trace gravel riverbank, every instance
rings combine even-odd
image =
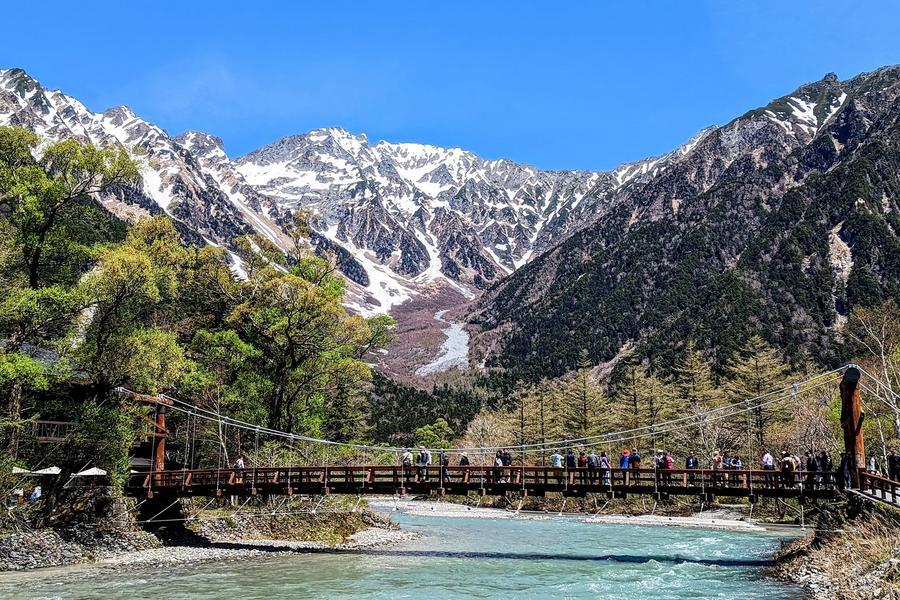
[[[47,529],[12,532],[0,536],[0,571],[26,571],[76,565],[86,565],[108,569],[165,566],[269,556],[275,553],[302,553],[336,550],[355,550],[397,544],[413,539],[415,534],[401,530],[386,516],[366,510],[308,515],[226,514],[214,513],[200,516],[186,525],[179,534],[162,538],[133,526],[109,528],[83,524],[63,529]]]
[[[392,529],[371,528],[356,533],[345,543],[333,544],[317,541],[267,540],[262,539],[242,540],[214,540],[207,546],[172,546],[125,553],[98,561],[96,565],[100,567],[137,567],[144,568],[171,565],[194,564],[213,561],[239,560],[269,556],[275,553],[294,553],[298,554],[328,550],[355,550],[393,545],[410,541],[418,537],[415,533]]]

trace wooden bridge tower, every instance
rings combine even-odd
[[[861,374],[859,369],[851,365],[844,373],[840,386],[840,391],[842,403],[841,410],[841,425],[843,430],[845,451],[850,464],[851,482],[853,488],[859,489],[860,485],[859,476],[859,469],[864,468],[866,463],[864,439],[862,427],[864,418],[864,414],[861,409],[861,394],[858,384]]]

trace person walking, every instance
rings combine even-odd
[[[446,452],[442,450],[439,455],[439,461],[441,469],[441,473],[442,481],[445,482],[449,480],[449,457]]]
[[[573,451],[570,447],[566,452],[565,459],[565,464],[567,471],[567,485],[573,485],[575,480],[575,474],[577,470],[577,459]]]
[[[431,454],[424,446],[420,445],[415,461],[416,473],[416,483],[425,482],[429,480],[428,467],[431,463]]]
[[[793,488],[795,483],[794,478],[794,473],[796,468],[796,464],[794,461],[792,456],[785,451],[782,452],[781,466],[782,484],[784,488]]]
[[[741,487],[743,482],[743,474],[739,472],[742,471],[744,467],[743,463],[739,456],[737,455],[733,457],[731,465],[733,471],[732,480],[734,487]]]
[[[685,462],[685,468],[689,470],[693,471],[699,468],[699,463],[694,453],[690,453]],[[688,482],[692,487],[695,483],[695,473],[691,472],[688,475]]]
[[[710,463],[710,467],[713,472],[712,476],[712,480],[714,485],[719,485],[720,481],[721,473],[723,466],[723,459],[717,450],[713,455]]]
[[[730,471],[732,467],[732,460],[727,452],[723,452],[722,457],[722,467],[721,467],[723,471]],[[730,478],[728,474],[723,473],[722,480],[725,486],[729,486]]]
[[[562,483],[562,479],[561,470],[563,466],[563,457],[560,453],[560,449],[555,449],[553,453],[549,457],[551,469],[552,468],[556,470],[556,477],[558,485]]]
[[[581,450],[577,459],[577,463],[579,474],[579,481],[583,486],[587,481],[588,471],[588,460],[586,452]]]
[[[667,486],[672,486],[672,472],[674,468],[674,457],[669,453],[663,450],[663,458],[665,474],[665,482]]]
[[[842,490],[849,489],[851,488],[851,473],[849,456],[846,452],[842,452],[840,456],[839,465],[839,478],[840,476],[839,484]]]
[[[611,480],[610,476],[611,474],[611,464],[609,459],[604,451],[602,451],[599,460],[599,467],[601,471],[601,475],[603,479],[603,484],[609,486]]]
[[[900,477],[900,456],[897,456],[893,447],[886,458],[886,463],[887,477],[893,481],[898,481]]]
[[[591,449],[587,456],[588,476],[589,481],[592,486],[596,480],[597,470],[599,466],[599,459],[594,450],[595,449]]]
[[[623,484],[627,484],[629,480],[628,473],[631,452],[627,447],[622,452],[619,459],[619,468],[623,471],[622,476],[623,480]]]
[[[762,457],[762,469],[767,472],[765,475],[765,484],[767,488],[774,488],[775,483],[774,478],[774,458],[770,452],[766,450]]]
[[[830,487],[833,483],[833,463],[831,458],[825,450],[822,450],[818,458],[818,462],[819,474],[818,483],[826,488]]]
[[[808,450],[805,455],[804,468],[806,472],[806,486],[810,489],[815,489],[819,468],[817,459],[812,451]]]
[[[243,480],[245,468],[245,464],[243,456],[239,455],[235,461],[233,467],[236,472],[235,477],[235,481],[239,483],[243,483]]]
[[[653,459],[653,463],[655,471],[656,484],[659,485],[663,482],[664,476],[663,470],[664,472],[666,465],[665,457],[663,451],[657,450],[655,455]]]
[[[408,484],[414,462],[412,453],[408,448],[404,448],[400,458],[402,472],[403,474],[403,481]]]
[[[459,457],[458,466],[461,467],[470,467],[470,460],[465,452],[461,452]],[[460,482],[468,482],[469,473],[468,469],[461,469],[460,475]]]
[[[640,471],[642,459],[641,455],[637,448],[632,448],[632,449],[629,461],[629,468],[634,472],[633,479],[634,484],[640,484]]]
[[[497,450],[494,461],[494,470],[493,477],[494,481],[499,483],[503,481],[503,454],[502,450]]]

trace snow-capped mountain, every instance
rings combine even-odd
[[[99,199],[112,211],[127,218],[163,211],[175,219],[185,232],[209,243],[228,246],[236,236],[255,231],[283,248],[287,242],[281,227],[293,209],[306,208],[313,212],[313,244],[320,253],[330,253],[351,282],[350,305],[363,312],[386,311],[436,282],[447,282],[468,298],[520,267],[537,254],[593,220],[613,194],[660,172],[678,153],[626,165],[613,172],[544,171],[508,160],[485,160],[468,151],[417,144],[370,143],[364,135],[357,136],[340,129],[323,129],[285,138],[232,162],[218,137],[193,131],[175,137],[122,106],[97,113],[63,92],[46,89],[21,69],[0,70],[0,124],[28,127],[49,142],[70,137],[101,145],[120,144],[136,150],[142,173],[142,184]]]
[[[508,160],[486,160],[460,149],[408,143],[370,142],[365,135],[354,135],[342,129],[332,128],[286,137],[234,161],[248,184],[276,199],[285,210],[302,206],[315,213],[314,226],[331,243],[347,248],[375,278],[381,301],[391,304],[409,294],[409,286],[442,279],[451,281],[470,296],[473,289],[486,288],[578,229],[591,223],[615,194],[652,177],[689,152],[707,130],[673,153],[623,166],[612,172],[544,171]]]
[[[609,174],[582,172],[546,172],[506,160],[484,160],[469,152],[420,144],[369,143],[365,135],[356,136],[341,129],[319,129],[303,135],[287,137],[235,161],[246,180],[260,190],[279,199],[283,207],[303,206],[315,212],[314,226],[329,239],[367,254],[370,260],[389,267],[391,271],[416,283],[445,277],[480,289],[521,266],[532,254],[547,244],[540,234],[588,196],[592,211],[600,194],[613,186]]]
[[[237,235],[255,231],[283,248],[288,243],[282,228],[292,210],[303,208],[313,212],[313,244],[318,252],[331,254],[351,282],[349,306],[366,313],[388,310],[441,281],[471,298],[604,215],[611,207],[629,203],[638,189],[644,199],[658,188],[677,210],[678,197],[706,189],[739,157],[752,152],[754,132],[768,122],[788,146],[805,144],[845,100],[836,79],[810,84],[758,111],[753,120],[754,131],[707,128],[681,147],[665,155],[623,165],[611,172],[545,171],[508,160],[487,160],[465,150],[410,143],[371,142],[364,136],[333,128],[286,137],[236,160],[229,159],[218,137],[193,131],[174,137],[121,106],[97,114],[61,91],[48,91],[21,69],[0,70],[0,124],[27,126],[49,141],[72,137],[101,145],[118,144],[140,150],[142,184],[101,199],[111,210],[125,217],[164,211],[198,239],[228,247]],[[698,169],[694,157],[700,147],[711,161]],[[690,168],[690,177],[677,175]]]
[[[256,231],[280,243],[283,236],[275,222],[278,210],[275,201],[255,191],[243,182],[238,172],[231,168],[217,139],[200,134],[186,134],[178,139],[172,138],[162,129],[136,116],[128,107],[120,106],[98,113],[92,112],[76,99],[59,91],[46,89],[21,69],[0,70],[0,124],[25,127],[34,131],[47,141],[73,138],[103,146],[118,144],[137,151],[136,156],[141,167],[142,183],[135,189],[121,190],[114,195],[100,199],[110,210],[127,218],[163,211],[181,224],[183,231],[194,234],[210,243],[228,245],[235,236]]]

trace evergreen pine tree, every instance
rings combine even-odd
[[[577,370],[573,379],[566,384],[564,393],[565,409],[565,419],[564,424],[566,438],[575,439],[586,437],[598,433],[602,426],[604,407],[603,395],[597,384],[590,379],[591,362],[586,351],[582,350],[579,357]]]
[[[752,336],[733,358],[729,368],[729,377],[725,385],[728,402],[733,403],[758,397],[770,391],[786,386],[790,369],[779,353],[758,336]],[[757,406],[763,399],[752,403],[755,407],[749,412],[749,419],[743,416],[734,424],[739,427],[750,428],[752,437],[761,449],[769,440],[772,428],[790,418],[790,406],[786,403],[778,403],[765,406]]]
[[[703,413],[723,403],[723,394],[715,387],[711,367],[703,358],[692,342],[689,342],[674,370],[673,388],[677,403],[685,408],[685,415]],[[694,431],[699,432],[699,440],[707,456],[711,456],[714,452],[722,450],[727,443],[728,437],[726,428],[716,419],[719,415],[715,413],[705,417],[698,417]],[[685,423],[679,425],[680,429],[686,433],[691,433]]]

